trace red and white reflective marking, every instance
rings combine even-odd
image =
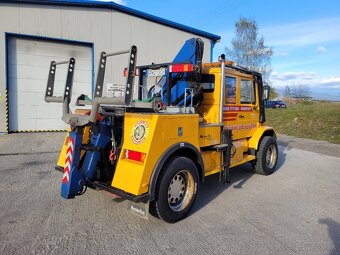
[[[236,111],[236,113],[224,112],[223,113],[223,121],[235,121],[238,114]]]
[[[69,137],[68,141],[68,145],[66,158],[65,162],[64,171],[62,182],[62,183],[66,183],[68,186],[69,181],[70,171],[72,161],[74,145],[74,139],[71,137]]]

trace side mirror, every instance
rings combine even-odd
[[[263,87],[263,100],[267,101],[268,99],[269,101],[270,93],[270,86],[267,84],[266,83]]]

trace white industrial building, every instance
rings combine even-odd
[[[214,44],[221,38],[219,36],[189,27],[125,7],[112,2],[105,2],[70,0],[10,0],[6,1],[0,0],[0,133],[30,131],[63,130],[67,127],[61,119],[62,104],[45,103],[44,98],[50,62],[67,60],[72,57],[76,59],[73,92],[73,102],[80,93],[92,96],[99,57],[101,51],[111,52],[128,49],[133,45],[138,46],[137,65],[144,65],[154,63],[170,62],[187,39],[194,37],[200,37],[204,43],[204,52],[203,61],[207,62],[211,61]],[[123,69],[127,64],[127,56],[120,56],[108,63],[105,84],[111,83],[116,84],[123,83]],[[56,72],[55,95],[62,94],[64,87],[66,75],[66,66]]]

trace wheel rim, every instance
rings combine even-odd
[[[195,184],[194,179],[191,173],[187,170],[183,170],[179,172],[172,178],[172,179],[169,185],[168,192],[168,204],[170,208],[174,211],[180,211],[186,208],[190,203],[194,195],[195,188]]]
[[[277,150],[274,144],[271,144],[268,148],[266,155],[266,161],[267,167],[271,169],[272,168],[275,166],[277,158]]]

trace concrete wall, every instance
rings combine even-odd
[[[0,119],[0,132],[7,132],[6,117],[6,64],[5,33],[11,33],[77,41],[94,43],[94,70],[96,73],[100,51],[105,51],[110,52],[127,49],[132,45],[138,46],[137,65],[142,65],[154,63],[168,62],[172,60],[185,41],[190,38],[199,36],[156,23],[112,10],[71,7],[42,6],[38,5],[15,4],[0,4]],[[110,82],[120,84],[124,83],[122,75],[123,69],[127,63],[127,55],[108,61],[107,72],[105,83]],[[203,58],[204,62],[210,62],[210,39],[200,37],[205,45]]]

